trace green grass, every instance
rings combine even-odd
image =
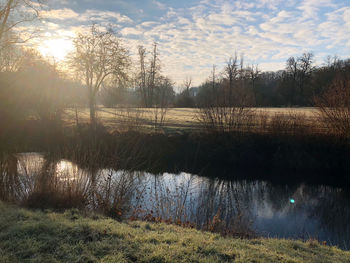
[[[350,262],[350,252],[346,252],[334,247],[324,246],[315,241],[306,242],[274,239],[263,239],[245,240],[230,238],[224,238],[216,234],[164,224],[152,224],[145,222],[128,222],[122,223],[100,216],[82,216],[77,210],[69,210],[63,213],[31,211],[0,203],[0,262],[110,262],[248,262]]]

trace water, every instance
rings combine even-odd
[[[66,160],[47,160],[40,154],[20,154],[9,160],[7,166],[2,165],[1,198],[30,204],[37,203],[48,205],[44,202],[60,202],[61,206],[69,205],[102,211],[117,218],[166,220],[195,226],[202,229],[208,229],[220,232],[224,231],[239,235],[302,239],[306,240],[311,238],[326,242],[330,245],[336,245],[344,249],[350,249],[350,192],[344,189],[319,185],[315,186],[302,184],[296,185],[275,185],[262,181],[228,181],[197,176],[185,173],[175,174],[164,173],[159,175],[155,175],[143,172],[131,172],[109,169],[83,169]],[[69,193],[66,200],[63,193]]]

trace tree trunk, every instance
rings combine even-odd
[[[90,116],[90,124],[93,125],[96,123],[96,111],[95,106],[96,108],[95,101],[95,97],[93,93],[91,92],[89,92],[89,100]]]
[[[9,0],[6,6],[6,9],[3,20],[2,21],[0,28],[0,40],[1,40],[6,29],[6,25],[10,14],[11,8],[13,1],[14,0]]]

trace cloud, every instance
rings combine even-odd
[[[138,35],[140,35],[144,33],[140,30],[132,27],[125,27],[127,28],[123,28],[120,32],[123,36]]]
[[[63,9],[56,9],[47,11],[43,11],[41,14],[41,16],[45,19],[50,18],[48,19],[60,20],[71,19],[80,17],[78,16],[80,15],[72,10],[72,9],[65,8]]]
[[[67,20],[74,21],[78,22],[78,21],[82,22],[87,21],[96,21],[100,22],[102,21],[120,23],[132,23],[133,21],[128,16],[120,14],[121,13],[109,11],[105,11],[90,9],[87,10],[82,13],[78,13],[68,8],[64,8],[62,9],[54,9],[47,11],[43,11],[41,14],[44,19],[49,20]]]
[[[344,46],[350,47],[349,39],[348,37],[350,34],[350,7],[346,7],[327,13],[326,15],[328,19],[322,23],[318,25],[317,29],[319,30],[320,36],[324,38],[329,40],[328,43],[327,48],[331,49],[337,46],[346,45]]]
[[[317,14],[320,8],[325,7],[336,7],[336,6],[333,2],[333,0],[303,0],[300,6],[297,7],[297,9],[302,10],[304,18],[308,19],[309,18],[317,18]]]
[[[167,6],[164,4],[158,1],[154,0],[152,0],[152,3],[160,9],[167,9]]]
[[[178,83],[182,83],[185,76],[192,76],[195,85],[200,84],[210,73],[213,64],[217,65],[219,71],[229,57],[236,52],[245,54],[245,62],[258,64],[264,70],[282,69],[288,56],[299,56],[301,52],[312,50],[322,54],[335,52],[348,55],[350,28],[350,7],[343,4],[337,0],[254,0],[250,1],[242,0],[231,1],[221,0],[205,0],[197,1],[187,8],[175,8],[155,0],[149,0],[151,4],[161,11],[162,15],[156,16],[149,15],[144,20],[122,13],[104,10],[88,9],[78,13],[68,8],[53,10],[46,14],[53,24],[46,25],[56,32],[58,23],[65,31],[84,32],[92,20],[104,25],[111,23],[117,25],[121,36],[130,49],[132,54],[137,54],[137,45],[144,45],[150,49],[155,40],[158,44],[164,74],[168,75]],[[135,12],[140,15],[139,9],[145,12],[149,12],[146,5],[140,4]],[[107,2],[112,0],[102,0]]]
[[[79,20],[82,21],[92,21],[107,22],[111,22],[113,21],[119,23],[130,23],[134,22],[128,17],[119,13],[110,11],[92,10],[87,10],[79,16]]]

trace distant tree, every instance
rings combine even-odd
[[[114,107],[118,105],[119,104],[126,104],[127,102],[127,96],[129,92],[129,90],[130,82],[126,79],[116,79],[118,80],[113,79],[112,81],[107,81],[103,84],[99,93],[99,98],[101,103],[106,107]]]
[[[286,79],[287,78],[290,80],[289,83],[291,91],[290,94],[290,105],[294,105],[295,103],[297,89],[297,85],[298,79],[297,81],[298,73],[298,63],[296,58],[292,57],[291,57],[287,60],[286,67],[286,72],[284,85],[288,85]]]
[[[313,53],[309,52],[307,53],[303,53],[303,55],[302,56],[298,58],[298,67],[299,71],[298,78],[298,83],[300,95],[300,100],[302,104],[309,103],[307,100],[306,95],[306,89],[307,87],[310,83],[312,72],[314,68],[313,65],[313,57],[314,57]]]
[[[260,70],[258,69],[258,65],[252,65],[250,68],[249,66],[247,70],[248,72],[251,85],[251,87],[254,97],[254,104],[257,104],[257,84],[258,78],[260,74]]]
[[[284,71],[280,71],[276,72],[262,72],[260,73],[255,85],[256,86],[255,90],[257,99],[256,102],[256,106],[279,106],[288,104],[290,99],[290,94],[282,95],[281,86],[281,82],[285,73]]]
[[[179,107],[194,107],[195,104],[193,99],[190,94],[190,90],[192,83],[192,79],[189,77],[187,77],[184,81],[182,85],[182,90],[178,96],[177,95],[176,106]]]
[[[147,98],[148,93],[147,90],[146,77],[147,79],[146,70],[145,60],[146,58],[146,50],[143,46],[139,46],[138,48],[139,60],[140,66],[139,79],[138,84],[141,96],[141,99],[143,103],[143,106],[147,106],[148,102],[148,96]]]
[[[183,84],[187,93],[189,93],[189,89],[191,88],[192,84],[192,79],[191,77],[187,77],[184,82]]]
[[[93,25],[88,33],[78,35],[74,40],[75,50],[71,57],[71,64],[80,75],[86,86],[88,93],[90,112],[90,121],[93,125],[96,121],[96,96],[102,85],[108,79],[126,79],[129,66],[130,65],[128,51],[123,46],[120,40],[112,30],[102,31],[95,25]]]
[[[307,53],[303,53],[302,56],[296,58],[291,56],[287,61],[286,66],[286,72],[285,77],[283,81],[284,88],[287,87],[290,89],[290,105],[294,105],[298,104],[300,105],[304,105],[308,103],[305,90],[310,83],[312,71],[313,71],[313,57],[314,57],[313,53],[309,52]]]
[[[168,107],[173,103],[175,94],[173,86],[174,86],[174,84],[170,78],[162,76],[157,79],[157,82],[155,86],[154,97],[153,102],[154,100],[154,106],[157,107]]]
[[[226,65],[224,69],[225,77],[226,77],[228,81],[227,90],[226,97],[227,95],[228,104],[231,105],[233,104],[233,100],[234,86],[236,80],[239,73],[239,70],[237,60],[237,54],[234,55],[236,56],[230,58]]]
[[[138,49],[139,56],[140,70],[138,80],[139,78],[138,85],[144,107],[153,107],[156,86],[157,78],[161,77],[160,70],[160,63],[157,48],[157,43],[153,43],[153,48],[149,62],[146,61],[147,57],[146,50],[143,46],[139,46]]]

